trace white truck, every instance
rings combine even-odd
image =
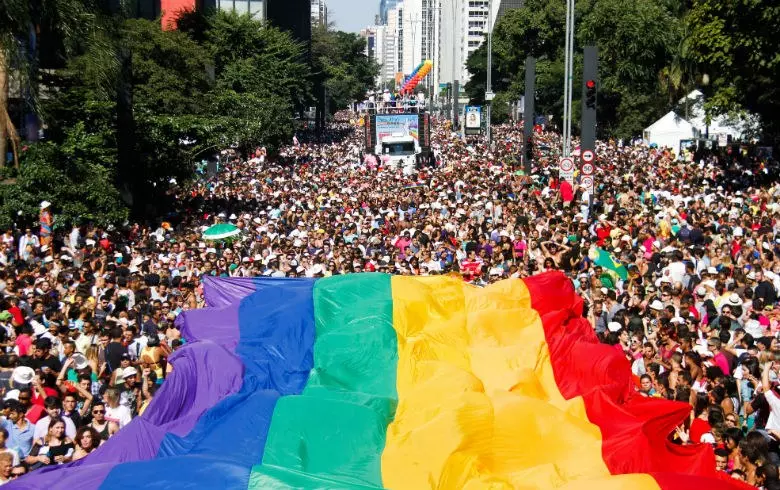
[[[367,150],[377,156],[384,166],[391,168],[403,168],[405,175],[413,173],[417,163],[418,156],[423,150],[420,139],[423,114],[405,112],[403,113],[381,113],[369,116],[366,126]]]
[[[376,149],[376,153],[381,156],[382,163],[392,168],[403,168],[405,174],[412,174],[416,166],[417,156],[421,151],[418,140],[408,134],[400,133],[393,133],[392,135],[384,136],[378,143]]]

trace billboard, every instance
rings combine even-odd
[[[482,106],[465,106],[465,133],[468,135],[480,134],[482,127]]]
[[[393,115],[376,115],[375,124],[375,130],[378,141],[382,141],[384,137],[395,136],[410,136],[415,140],[419,140],[419,114],[395,114]]]

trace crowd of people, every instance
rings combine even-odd
[[[558,181],[557,156],[562,142],[556,133],[540,131],[534,136],[534,170],[529,176],[521,169],[522,129],[514,125],[496,126],[491,146],[481,138],[465,139],[436,122],[433,137],[434,164],[409,172],[365,163],[358,114],[342,114],[318,143],[302,134],[273,157],[260,148],[249,155],[223,150],[218,174],[174,187],[178,209],[162,221],[103,229],[81,222],[43,239],[36,228],[9,229],[2,235],[0,259],[0,383],[4,403],[0,420],[0,483],[38,468],[82,459],[145,410],[170,369],[165,359],[185,342],[175,324],[179,312],[204,306],[203,277],[326,277],[339,274],[369,272],[412,275],[452,274],[478,286],[558,269],[568,274],[585,303],[585,311],[600,339],[627,356],[642,396],[668,398],[691,403],[691,419],[669,436],[678,444],[714,444],[718,469],[752,485],[779,489],[777,448],[780,437],[780,308],[779,168],[767,157],[691,153],[612,141],[598,142],[596,184],[593,190]],[[222,242],[204,240],[202,232],[217,223],[233,223],[242,233]],[[598,254],[607,254],[623,271],[599,263]]]

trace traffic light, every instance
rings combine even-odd
[[[596,85],[596,81],[592,79],[588,79],[585,84],[586,91],[585,96],[586,108],[596,110],[596,100],[597,94]]]

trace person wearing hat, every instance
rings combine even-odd
[[[122,369],[122,383],[115,388],[119,393],[119,403],[128,409],[133,416],[137,415],[142,399],[141,387],[139,383],[139,372],[135,367],[130,366]]]

